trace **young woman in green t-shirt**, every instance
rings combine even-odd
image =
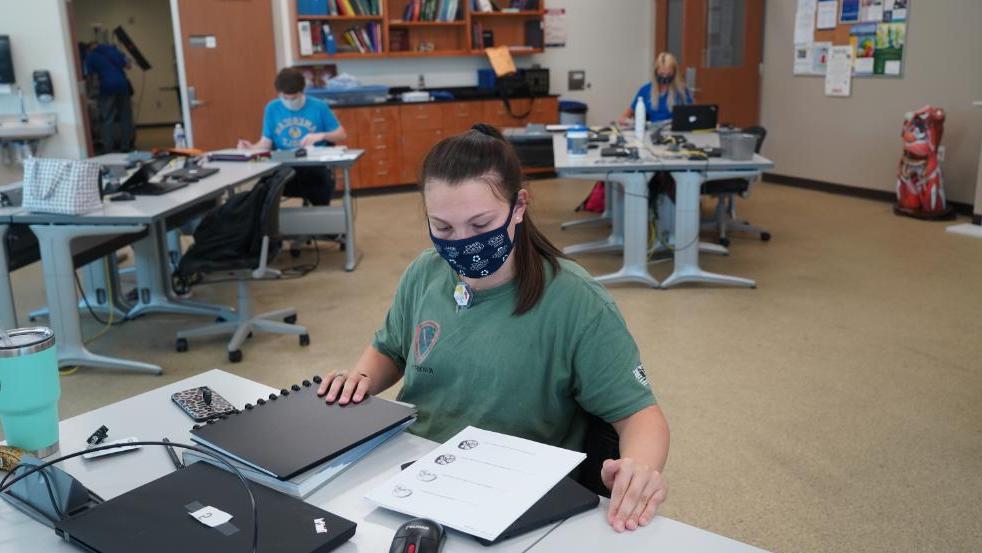
[[[416,404],[419,418],[410,431],[441,443],[469,424],[564,447],[582,450],[588,413],[609,422],[617,432],[621,458],[605,460],[599,475],[612,494],[607,520],[616,531],[633,530],[650,522],[668,489],[662,473],[669,447],[669,428],[651,390],[635,343],[608,291],[562,253],[534,226],[527,210],[529,198],[515,152],[494,127],[479,125],[467,133],[442,140],[425,157],[420,178],[433,250],[426,250],[406,269],[382,328],[351,371],[325,376],[318,391],[329,402],[358,402],[403,380],[399,399]]]

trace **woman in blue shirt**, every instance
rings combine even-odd
[[[693,98],[680,73],[677,60],[671,53],[663,52],[656,57],[654,80],[642,86],[632,100],[630,105],[623,113],[620,118],[620,123],[625,124],[634,117],[634,107],[639,96],[644,103],[648,120],[657,123],[671,118],[672,110],[675,105],[693,104]]]

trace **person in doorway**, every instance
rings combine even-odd
[[[417,405],[418,419],[408,431],[442,443],[468,425],[580,451],[591,416],[612,424],[618,436],[620,458],[604,460],[598,476],[611,493],[608,521],[615,531],[634,530],[649,523],[668,492],[662,472],[669,449],[669,429],[653,394],[635,342],[609,292],[577,264],[566,258],[533,224],[528,208],[530,198],[515,151],[495,128],[478,124],[473,130],[441,140],[424,158],[420,179],[428,231],[434,248],[425,250],[404,272],[385,320],[352,370],[323,377],[317,392],[328,402],[357,403],[402,381],[399,399]]]
[[[103,152],[128,152],[133,150],[135,133],[131,97],[133,92],[131,84],[124,71],[130,66],[128,59],[116,46],[92,41],[88,46],[84,60],[84,67],[86,75],[97,77],[99,90],[98,107],[101,148]]]
[[[306,83],[302,73],[296,69],[288,68],[280,71],[273,82],[278,97],[267,104],[264,110],[262,136],[255,143],[240,138],[237,148],[266,150],[273,149],[286,150],[341,143],[347,139],[346,131],[328,105],[321,100],[307,96],[304,92]],[[312,205],[328,205],[335,188],[332,170],[322,166],[306,167],[295,167],[296,177],[288,183],[284,192],[285,196],[303,198]]]
[[[693,103],[693,98],[682,76],[675,56],[667,52],[663,52],[657,55],[655,65],[654,80],[643,85],[632,99],[630,106],[623,112],[619,119],[622,124],[627,124],[634,116],[634,107],[639,97],[644,102],[646,115],[648,120],[655,123],[671,119],[673,107],[677,105],[685,105]]]

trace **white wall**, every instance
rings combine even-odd
[[[518,67],[528,67],[536,63],[549,68],[551,92],[564,98],[586,102],[589,107],[588,120],[592,125],[610,122],[626,108],[637,89],[650,78],[653,61],[653,0],[619,0],[615,2],[594,0],[545,0],[546,8],[566,8],[568,38],[566,48],[548,48],[544,54],[516,57]],[[344,60],[337,62],[339,71],[354,75],[367,84],[382,84],[390,86],[416,86],[419,74],[424,74],[427,87],[454,86],[473,86],[477,84],[477,69],[490,66],[484,57],[461,57],[457,58],[410,58],[367,60]],[[274,0],[276,16],[277,63],[280,68],[296,64],[292,40],[292,23],[288,18],[290,0]],[[567,74],[568,70],[584,70],[591,87],[583,91],[567,91]]]
[[[982,2],[976,0],[914,1],[911,8],[902,78],[859,78],[852,81],[852,95],[847,98],[825,97],[822,78],[792,76],[792,40],[796,2],[771,0],[766,5],[764,61],[761,122],[769,130],[763,153],[775,161],[774,173],[870,189],[893,191],[901,148],[900,134],[904,113],[928,104],[943,107],[948,114],[942,142],[948,151],[942,166],[948,198],[956,202],[973,203],[982,131],[982,109],[972,108],[971,101],[982,99],[982,32]]]
[[[84,130],[79,109],[78,90],[74,68],[66,8],[64,0],[0,0],[0,34],[10,35],[16,83],[24,89],[28,113],[42,112],[57,114],[57,134],[45,140],[39,154],[49,157],[82,158],[87,154],[84,148]],[[50,104],[41,104],[36,101],[33,90],[32,71],[42,69],[50,71],[56,97]],[[5,184],[22,178],[20,165],[0,165],[0,183]],[[19,113],[19,104],[16,95],[0,95],[0,113]]]
[[[133,62],[127,73],[134,87],[133,107],[136,124],[171,123],[181,120],[176,91],[160,89],[178,85],[169,0],[73,0],[76,40],[84,42],[93,39],[93,25],[98,24],[109,31],[121,25],[151,65],[151,69],[145,72]]]

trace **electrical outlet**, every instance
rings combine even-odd
[[[940,145],[938,149],[938,160],[941,162],[945,161],[946,148],[944,145]]]

